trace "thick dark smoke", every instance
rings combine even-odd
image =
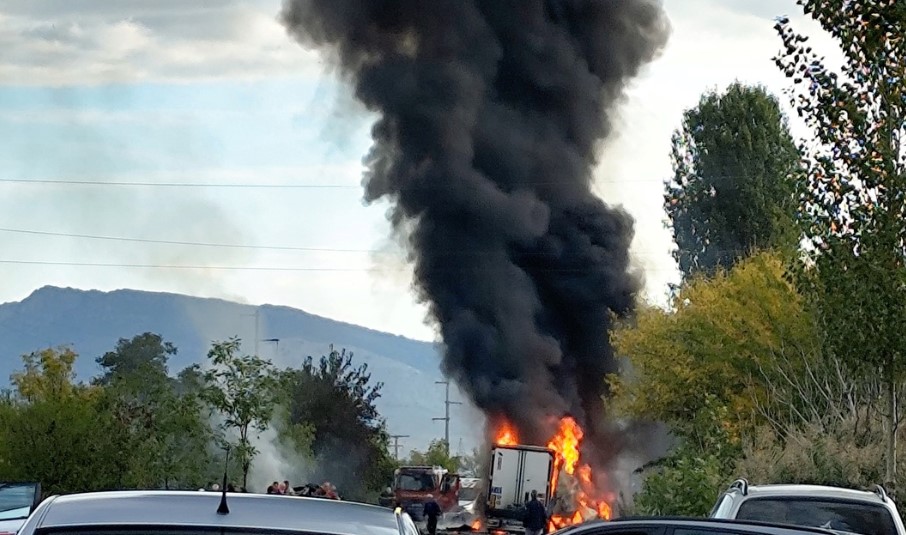
[[[300,43],[327,51],[355,90],[358,99],[381,117],[373,128],[373,144],[364,181],[367,202],[388,196],[395,204],[389,215],[397,231],[407,233],[419,291],[438,324],[445,344],[443,367],[490,417],[507,417],[519,428],[523,441],[545,443],[560,415],[573,414],[587,431],[599,454],[615,448],[601,425],[605,374],[618,369],[607,337],[612,315],[630,312],[641,281],[630,273],[629,247],[633,234],[632,218],[592,195],[590,185],[600,142],[611,133],[610,113],[628,81],[666,45],[668,25],[659,0],[286,0],[283,21]]]

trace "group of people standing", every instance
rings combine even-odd
[[[275,481],[266,488],[266,494],[270,494],[315,497],[336,500],[340,499],[335,486],[328,481],[323,482],[321,485],[305,485],[293,488],[287,479],[282,482]]]

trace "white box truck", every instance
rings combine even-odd
[[[538,498],[549,511],[555,489],[550,486],[555,467],[555,452],[549,448],[521,445],[497,445],[492,447],[488,477],[488,491],[485,514],[487,532],[503,531],[523,533],[522,518],[532,490],[537,491]]]

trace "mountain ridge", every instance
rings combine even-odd
[[[443,437],[442,423],[431,420],[444,414],[444,390],[434,382],[443,378],[439,368],[441,344],[417,340],[321,316],[283,305],[252,305],[214,297],[196,297],[175,293],[125,289],[107,291],[45,285],[35,290],[24,299],[0,304],[0,385],[8,385],[10,373],[21,368],[21,355],[46,348],[70,345],[79,355],[75,368],[78,380],[86,380],[101,371],[95,359],[114,348],[119,338],[129,338],[145,332],[154,332],[177,347],[177,353],[169,360],[171,375],[188,365],[203,362],[212,342],[238,336],[243,340],[243,352],[253,353],[256,337],[260,356],[270,359],[279,367],[296,366],[308,355],[316,358],[327,353],[330,344],[353,352],[353,365],[366,363],[374,381],[385,383],[377,407],[386,419],[390,433],[412,436],[404,444],[403,453],[412,448],[422,449],[434,438]],[[455,450],[460,437],[470,445],[478,441],[475,411],[467,407],[451,420],[451,442]]]

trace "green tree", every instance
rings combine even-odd
[[[281,375],[280,399],[286,404],[286,421],[290,426],[306,425],[311,438],[311,452],[314,456],[315,478],[328,479],[337,486],[343,495],[353,499],[367,499],[386,486],[396,465],[389,453],[389,437],[375,404],[380,395],[381,383],[372,384],[366,363],[353,367],[353,353],[330,346],[330,353],[316,361],[310,356],[305,359],[301,368],[284,370]]]
[[[799,0],[805,11],[839,42],[844,58],[841,74],[831,71],[809,46],[807,37],[795,31],[784,17],[775,26],[784,46],[775,59],[777,66],[794,82],[790,99],[815,136],[801,145],[807,175],[802,186],[800,211],[804,218],[811,251],[801,283],[812,298],[824,333],[825,351],[846,361],[854,381],[880,375],[886,388],[887,406],[881,415],[887,420],[886,484],[893,484],[896,474],[897,427],[900,420],[896,394],[903,381],[906,360],[906,314],[902,311],[906,293],[906,270],[904,266],[906,231],[906,145],[906,3],[893,1]]]
[[[794,178],[798,167],[799,155],[776,99],[762,88],[733,83],[723,94],[713,91],[702,96],[698,105],[684,113],[682,127],[673,134],[672,155],[674,178],[666,184],[665,205],[677,247],[674,255],[685,278],[698,271],[710,274],[719,266],[727,267],[756,248],[792,249],[797,245],[799,235],[795,222],[796,209]]]
[[[642,491],[635,501],[640,512],[652,514],[704,515],[715,501],[717,492],[737,473],[739,459],[743,456],[744,440],[762,425],[775,430],[774,439],[781,443],[784,437],[812,423],[825,415],[846,416],[846,397],[826,397],[841,391],[812,388],[810,373],[822,378],[821,385],[833,375],[823,373],[828,363],[822,359],[819,336],[806,302],[788,278],[787,264],[782,255],[763,251],[742,260],[729,270],[718,269],[711,278],[700,274],[686,280],[674,297],[673,309],[643,308],[632,323],[622,324],[612,335],[617,352],[628,360],[625,374],[609,377],[614,395],[610,402],[619,414],[666,423],[678,443],[669,455],[648,470]]]
[[[102,404],[109,430],[109,440],[117,444],[120,454],[115,461],[121,478],[121,485],[133,488],[184,487],[195,487],[203,482],[207,464],[207,449],[212,436],[212,431],[204,416],[198,384],[192,390],[180,388],[180,381],[171,379],[167,373],[169,356],[176,354],[176,348],[157,334],[145,333],[130,339],[120,339],[114,350],[97,359],[103,370],[102,375],[95,380],[95,384],[104,385]]]
[[[456,473],[459,470],[461,458],[457,456],[451,456],[448,452],[448,448],[444,439],[437,439],[431,441],[426,451],[422,452],[415,450],[411,450],[407,463],[411,465],[422,466],[440,466],[447,469],[452,473]]]
[[[98,384],[105,385],[117,380],[137,381],[141,382],[149,380],[156,384],[165,382],[168,375],[168,359],[177,353],[176,347],[169,342],[165,342],[160,335],[147,332],[131,339],[119,338],[114,350],[106,353],[96,360],[103,370],[103,374],[94,381]]]
[[[98,490],[115,487],[115,470],[109,461],[115,453],[106,438],[100,418],[99,397],[101,393],[98,388],[75,383],[73,367],[78,355],[70,348],[44,350],[23,356],[24,370],[12,375],[13,391],[5,397],[0,412],[0,479],[41,481],[45,492],[52,493]]]
[[[784,260],[778,255],[762,251],[742,261],[729,271],[720,270],[711,278],[696,276],[685,283],[674,297],[672,311],[652,307],[640,310],[633,323],[623,325],[611,335],[617,351],[629,361],[629,368],[624,377],[610,377],[616,396],[613,401],[617,408],[639,418],[666,423],[693,441],[697,432],[691,425],[710,397],[728,409],[728,421],[733,439],[756,422],[764,422],[764,414],[775,414],[766,384],[775,376],[778,363],[799,362],[799,355],[811,357],[817,353],[818,342],[812,318],[794,285],[787,280]]]
[[[275,384],[275,375],[271,362],[253,355],[240,355],[240,340],[234,337],[224,342],[215,342],[208,354],[210,368],[204,372],[204,387],[200,395],[223,417],[222,430],[226,433],[235,432],[238,436],[238,441],[232,444],[238,464],[240,465],[243,487],[247,487],[249,470],[252,462],[258,451],[251,442],[251,433],[264,431],[268,428],[273,412]]]
[[[653,515],[706,516],[717,499],[720,490],[730,482],[740,453],[739,445],[729,436],[725,423],[727,417],[726,407],[719,403],[713,395],[704,399],[704,407],[694,417],[695,423],[679,430],[678,436],[679,442],[678,447],[666,457],[647,467],[643,488],[635,497],[636,513]],[[696,432],[690,436],[685,433],[692,427]]]
[[[53,399],[64,399],[71,395],[76,387],[74,383],[75,379],[74,364],[79,355],[69,347],[63,347],[57,350],[49,348],[41,351],[23,355],[24,369],[20,372],[14,372],[10,377],[18,395],[26,401],[31,401]]]

